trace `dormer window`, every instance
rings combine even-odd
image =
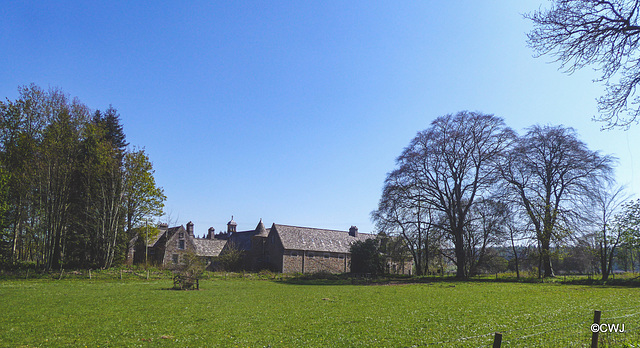
[[[183,250],[185,249],[185,241],[183,240],[179,240],[178,247],[178,249]]]
[[[181,239],[185,238],[184,237],[184,233],[183,232],[179,232],[178,238],[179,237]]]

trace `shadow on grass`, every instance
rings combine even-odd
[[[489,283],[517,283],[540,284],[575,285],[581,285],[605,287],[640,287],[640,277],[617,279],[611,279],[604,281],[586,276],[574,276],[568,277],[560,276],[549,278],[521,278],[506,276],[479,276],[462,279],[451,276],[417,276],[395,275],[380,275],[376,276],[370,275],[351,274],[347,273],[341,274],[318,273],[316,274],[298,274],[281,278],[275,281],[280,283],[294,285],[361,285],[365,286],[384,285],[420,284],[429,283],[449,283],[452,285],[462,282]]]

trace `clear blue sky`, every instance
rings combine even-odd
[[[497,115],[518,132],[533,124],[561,124],[575,128],[592,149],[615,155],[621,160],[616,176],[636,194],[640,192],[640,125],[625,131],[599,132],[600,124],[591,121],[602,86],[591,82],[598,74],[588,68],[571,75],[562,74],[548,57],[535,59],[526,44],[526,34],[532,26],[521,15],[547,4],[543,1],[500,1],[382,2],[360,1],[174,1],[4,1],[0,30],[0,97],[15,100],[18,86],[33,83],[45,88],[57,86],[94,109],[105,109],[111,104],[119,111],[129,143],[147,149],[156,170],[155,178],[167,195],[166,210],[180,225],[192,220],[199,236],[212,226],[221,232],[233,214],[240,230],[252,228],[260,221],[345,230],[356,224],[363,233],[374,229],[368,214],[376,208],[386,174],[394,168],[395,159],[414,136],[438,116],[463,110],[478,111]]]

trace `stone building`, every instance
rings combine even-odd
[[[196,238],[194,234],[194,226],[192,222],[188,222],[186,230],[183,226],[179,226],[168,228],[167,224],[160,224],[158,228],[159,232],[155,237],[148,240],[146,248],[147,250],[145,255],[145,244],[143,238],[135,237],[131,240],[128,259],[133,264],[144,263],[146,259],[149,264],[171,268],[183,263],[184,258],[187,253],[192,252],[203,260],[208,266],[219,255],[226,243],[226,234],[220,234],[216,235],[214,229],[210,228],[206,237],[202,238]]]
[[[376,235],[359,233],[357,227],[353,226],[347,231],[342,231],[283,225],[273,223],[265,240],[266,261],[274,270],[284,273],[314,273],[318,272],[341,273],[350,272],[350,245],[356,241],[363,241],[374,237]]]
[[[314,273],[318,272],[343,273],[350,271],[350,247],[353,242],[377,237],[372,234],[359,233],[357,227],[353,226],[347,231],[343,231],[294,226],[273,223],[270,228],[265,228],[261,218],[254,230],[237,231],[237,224],[232,218],[227,224],[227,233],[214,234],[214,229],[210,228],[206,238],[195,238],[192,221],[188,223],[186,229],[182,226],[168,228],[167,225],[159,225],[160,233],[147,243],[147,256],[150,263],[169,268],[182,264],[186,253],[193,252],[207,263],[209,269],[213,269],[215,258],[229,252],[234,249],[242,252],[242,269],[255,271],[265,269],[283,273]],[[137,237],[132,240],[129,254],[134,263],[143,263],[145,259],[145,246]],[[411,274],[412,262],[397,264],[389,261],[388,269],[394,273]]]

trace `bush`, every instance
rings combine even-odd
[[[385,270],[385,261],[383,256],[380,252],[378,239],[368,239],[364,241],[357,241],[351,245],[350,249],[351,255],[351,273],[365,273],[377,275],[378,274],[383,274]]]

